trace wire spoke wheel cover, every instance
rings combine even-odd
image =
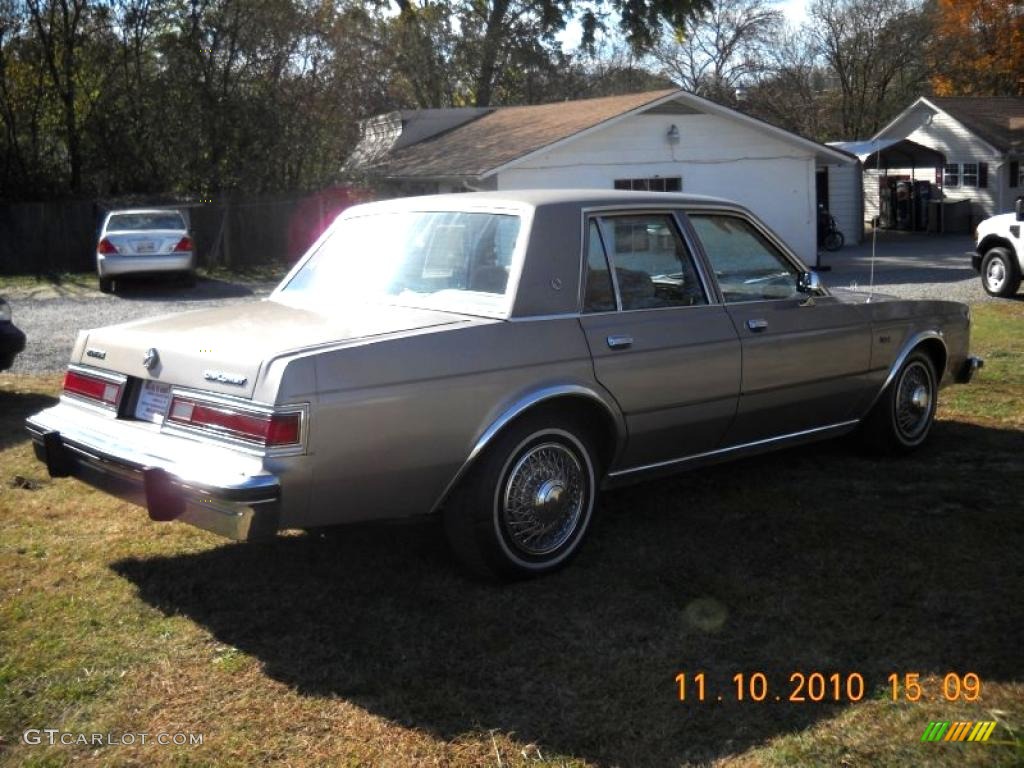
[[[593,494],[593,472],[589,461],[581,447],[574,450],[576,441],[568,434],[559,431],[540,436],[536,435],[524,442],[508,461],[495,499],[497,521],[508,545],[520,555],[530,559],[543,560],[555,555],[572,543],[586,523]],[[553,439],[556,434],[564,439]]]
[[[931,421],[935,406],[934,382],[931,372],[925,364],[919,360],[914,360],[904,368],[900,375],[894,401],[894,424],[901,438],[909,444],[920,440],[927,431]]]

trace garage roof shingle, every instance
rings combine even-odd
[[[617,96],[538,105],[497,108],[467,123],[428,139],[390,152],[365,165],[364,169],[379,175],[394,178],[478,177],[496,168],[556,142],[675,93],[676,88]]]
[[[1024,148],[1024,98],[1016,97],[934,97],[929,100],[937,107],[951,116],[980,138],[1002,152],[1016,151]]]

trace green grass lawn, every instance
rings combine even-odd
[[[976,307],[974,348],[988,363],[973,385],[943,390],[940,417],[928,446],[911,458],[881,461],[861,456],[843,442],[804,447],[605,494],[587,546],[570,568],[548,579],[502,587],[471,582],[457,572],[433,523],[355,527],[336,540],[293,534],[266,545],[234,545],[183,525],[150,523],[143,511],[91,490],[73,479],[50,480],[19,428],[25,416],[52,401],[60,378],[0,375],[0,765],[444,765],[1010,766],[1024,764],[1024,600],[1024,501],[1024,302],[998,302]],[[202,746],[34,746],[21,743],[26,728],[105,733],[202,733]],[[867,686],[860,703],[788,703],[791,673],[861,673]],[[922,731],[933,720],[997,721],[990,743],[921,743]],[[939,693],[947,672],[981,676],[980,700],[948,702]],[[918,703],[890,700],[888,674],[919,673],[925,695]],[[735,701],[732,677],[760,672],[770,681],[766,701]],[[678,701],[675,675],[705,673],[706,701]]]

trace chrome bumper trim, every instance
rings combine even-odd
[[[278,478],[266,473],[224,473],[218,478],[218,465],[208,466],[204,472],[191,471],[171,459],[149,454],[130,444],[117,442],[112,438],[104,440],[93,431],[86,436],[69,423],[65,434],[45,422],[46,410],[29,419],[26,424],[37,458],[44,462],[53,477],[74,476],[88,484],[146,508],[153,521],[179,520],[235,540],[251,540],[271,536],[277,532],[280,485]],[[181,450],[189,450],[187,440]]]

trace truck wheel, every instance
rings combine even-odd
[[[598,465],[591,438],[582,420],[539,414],[525,418],[504,431],[485,452],[446,503],[443,514],[445,531],[454,553],[474,574],[490,578],[521,579],[549,573],[566,564],[578,551],[592,517],[597,491]]]
[[[993,247],[987,251],[982,260],[981,267],[981,279],[984,290],[990,295],[998,297],[1007,297],[1015,295],[1021,283],[1021,275],[1017,260],[1012,252],[1004,247]]]
[[[113,292],[113,279],[108,277],[99,277],[98,281],[99,285],[99,289],[102,293],[109,294]]]
[[[938,381],[933,362],[927,353],[919,349],[910,354],[862,424],[861,435],[863,443],[871,452],[886,455],[910,453],[924,443],[927,438],[934,420],[937,403]]]

